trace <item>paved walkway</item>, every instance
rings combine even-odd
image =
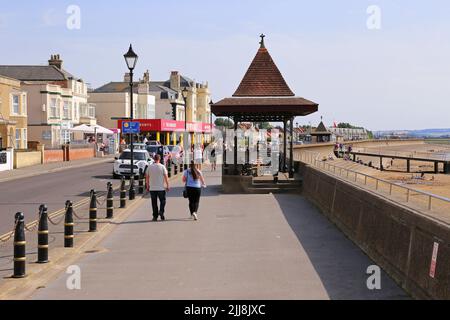
[[[98,164],[112,161],[115,157],[113,155],[102,158],[92,158],[88,159],[76,160],[64,162],[57,162],[26,167],[23,168],[0,172],[0,182],[15,180],[23,178],[31,177],[47,173],[51,173],[73,168],[78,168]]]
[[[32,299],[403,299],[408,297],[386,274],[382,275],[382,291],[369,291],[366,286],[366,268],[374,263],[330,223],[303,197],[296,195],[224,195],[219,193],[220,176],[206,175],[209,187],[202,198],[199,221],[195,222],[189,219],[186,200],[181,197],[181,183],[171,191],[166,214],[168,221],[152,223],[149,199],[107,238],[101,243],[97,253],[86,254],[77,264],[81,269],[81,290],[70,291],[65,287],[68,275],[64,274],[34,295]]]

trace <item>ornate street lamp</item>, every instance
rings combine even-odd
[[[185,109],[185,130],[187,133],[187,100],[189,92],[189,91],[185,86],[184,89],[182,91],[182,96],[184,101]]]
[[[184,101],[185,117],[185,132],[186,136],[188,134],[187,129],[187,100],[189,92],[189,91],[185,86],[184,89],[182,91],[182,96]],[[186,160],[187,152],[187,147],[189,147],[185,145],[184,148],[184,152],[185,152],[184,156]],[[186,170],[188,169],[188,165],[185,160],[184,167],[185,171]],[[188,137],[186,137],[185,141],[188,141]]]
[[[137,63],[138,55],[133,51],[131,43],[129,49],[129,50],[124,56],[127,66],[130,72],[130,109],[131,107],[130,120],[133,121],[134,119],[133,96],[133,71]],[[129,134],[130,138],[131,168],[130,182],[129,197],[130,201],[135,199],[134,178],[134,139],[133,134]]]

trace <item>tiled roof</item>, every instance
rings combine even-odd
[[[61,70],[54,66],[16,66],[0,65],[0,74],[9,77],[23,81],[62,81],[67,80],[70,78],[77,80],[75,77],[65,70]]]
[[[271,114],[301,116],[307,115],[316,112],[318,109],[318,104],[300,97],[233,97],[231,98],[226,98],[216,103],[212,107],[212,112],[217,116],[227,116],[240,113],[265,115],[263,114]]]
[[[234,97],[279,96],[292,96],[296,95],[290,89],[268,51],[263,45],[258,51],[254,59],[234,95]]]
[[[129,83],[127,82],[111,82],[109,83],[92,91],[95,93],[107,93],[128,92],[129,90]],[[150,86],[149,91],[152,92],[169,92],[175,94],[177,92],[165,86],[166,82],[150,82]],[[138,89],[139,82],[135,82],[134,84],[133,91],[137,93]]]

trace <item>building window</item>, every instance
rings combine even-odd
[[[16,129],[15,132],[15,147],[16,149],[20,149],[21,135],[21,129]]]
[[[70,108],[69,103],[68,101],[64,101],[63,104],[63,118],[66,119],[71,119]]]
[[[28,148],[27,143],[28,142],[27,139],[27,130],[28,129],[24,128],[22,130],[22,136],[24,149],[27,149]]]
[[[20,113],[20,96],[18,95],[12,95],[12,114],[17,115],[21,114]]]
[[[53,98],[51,99],[50,108],[50,117],[55,118],[58,116],[57,99]]]
[[[22,95],[22,115],[26,116],[27,114],[27,94],[25,93],[23,94]]]

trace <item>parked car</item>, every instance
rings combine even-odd
[[[113,178],[116,179],[122,177],[130,177],[131,173],[131,150],[127,149],[115,160],[113,167]],[[138,178],[140,168],[145,173],[149,165],[151,165],[154,161],[147,150],[140,150],[138,149],[133,151],[134,159],[134,170],[135,178]]]
[[[162,145],[159,141],[155,140],[151,140],[146,143],[148,147],[149,146],[160,146]]]
[[[134,143],[134,150],[146,150],[147,146],[146,144],[142,143]]]

